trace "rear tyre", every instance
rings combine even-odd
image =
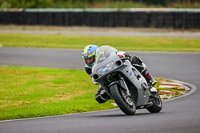
[[[156,92],[157,93],[152,93],[152,97],[151,102],[152,100],[153,105],[147,108],[148,111],[152,113],[159,113],[161,111],[162,107],[162,101],[158,93]]]
[[[126,93],[124,89],[120,87],[119,88],[117,84],[114,84],[116,85],[112,85],[110,88],[110,91],[113,98],[120,109],[127,115],[134,115],[136,111],[136,109],[134,101],[132,97],[126,95]]]

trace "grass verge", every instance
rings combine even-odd
[[[84,112],[109,109],[116,108],[109,102],[102,104],[98,104],[95,100],[95,94],[98,88],[98,86],[93,85],[89,76],[84,71],[78,70],[68,70],[62,69],[44,68],[22,67],[2,67],[1,65],[0,70],[0,120],[12,119],[27,118],[33,117],[48,116],[62,114],[69,114],[73,113]]]
[[[81,70],[72,70],[49,68],[20,67],[12,66],[0,66],[0,120],[27,118],[46,116],[58,115],[63,114],[69,114],[76,113],[93,111],[110,109],[118,107],[112,105],[113,101],[111,100],[103,104],[96,103],[95,96],[97,90],[100,87],[95,85],[91,82],[91,78],[87,75],[85,71]],[[175,97],[183,94],[185,88],[181,88],[181,90],[177,90],[177,85],[172,88],[168,89],[166,87],[161,89],[159,87],[163,82],[167,82],[163,79],[156,79],[159,81],[156,87],[161,90],[166,90],[164,91],[160,91],[166,100],[168,96],[169,97]]]
[[[3,47],[17,47],[38,48],[60,48],[77,49],[81,49],[85,47],[86,45],[91,44],[95,44],[99,46],[104,45],[110,45],[118,49],[123,50],[127,50],[132,51],[130,50],[139,51],[175,51],[196,52],[200,52],[200,39],[184,38],[180,38],[158,37],[127,37],[95,36],[69,36],[57,34],[55,35],[44,35],[38,34],[40,35],[26,34],[18,34],[0,33],[0,46]]]

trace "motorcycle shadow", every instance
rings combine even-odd
[[[122,114],[124,113],[118,114],[109,114],[97,115],[92,116],[94,117],[103,117],[101,118],[106,117],[132,117],[136,116],[134,117],[138,116],[151,115],[151,113],[147,113],[149,112],[145,113],[137,113],[134,115],[129,116],[131,115]]]

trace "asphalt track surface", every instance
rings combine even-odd
[[[149,52],[128,52],[132,55],[139,55],[147,65],[150,72],[156,77],[180,80],[181,81],[187,82],[196,86],[197,90],[193,93],[191,95],[163,103],[163,108],[161,112],[156,114],[152,114],[145,110],[137,110],[136,115],[132,116],[126,116],[118,109],[85,113],[39,118],[5,121],[0,122],[0,133],[72,133],[147,133],[200,133],[200,59],[200,53],[171,53]],[[84,64],[82,63],[81,54],[80,55],[81,50],[71,50],[49,49],[38,49],[16,48],[0,48],[0,65],[32,66],[39,67],[68,68],[83,69]]]

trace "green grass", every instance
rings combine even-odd
[[[164,8],[168,7],[169,8],[199,8],[200,2],[196,0],[196,2],[189,0],[182,0],[166,1],[168,0],[162,1],[155,1],[149,0],[143,1],[139,0],[135,1],[131,0],[123,0],[125,1],[119,0],[86,0],[69,0],[61,1],[45,0],[34,2],[33,0],[25,1],[21,2],[23,1],[9,0],[0,0],[0,9],[10,8],[152,8],[150,7],[155,8],[159,7]]]
[[[91,78],[87,75],[85,71],[79,70],[68,70],[62,69],[44,68],[22,67],[5,67],[1,66],[0,69],[0,120],[12,119],[27,118],[33,117],[48,116],[62,114],[69,114],[73,113],[84,112],[109,109],[116,108],[109,102],[102,104],[98,104],[95,99],[95,94],[99,87],[95,85],[91,82]]]
[[[69,36],[57,34],[55,35],[47,35],[19,34],[8,34],[0,33],[0,46],[3,47],[18,47],[39,48],[62,48],[77,49],[81,49],[85,47],[86,45],[91,44],[95,44],[99,46],[104,45],[110,45],[118,49],[118,50],[122,50],[147,51],[177,51],[196,52],[200,52],[200,39],[182,38],[157,37],[122,37],[100,36]]]

